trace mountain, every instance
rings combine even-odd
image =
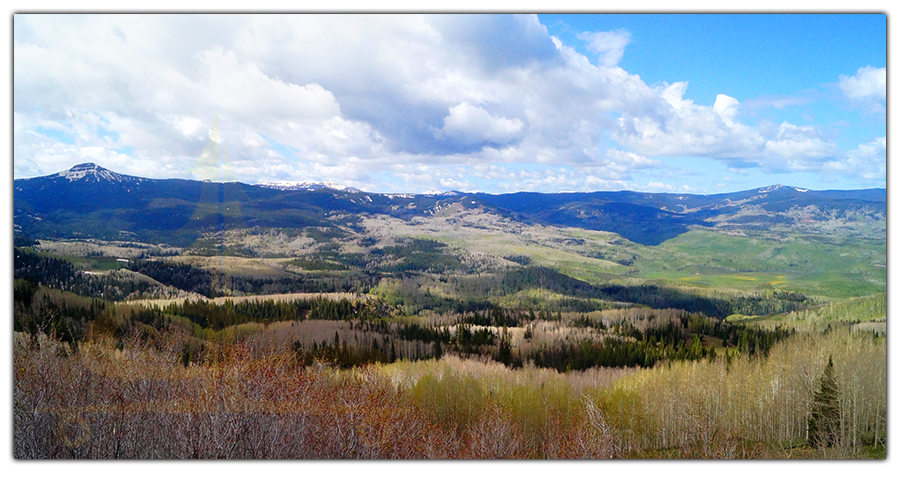
[[[256,185],[175,179],[148,179],[119,174],[92,163],[85,163],[49,176],[14,180],[14,223],[17,234],[31,238],[65,238],[78,237],[119,238],[123,236],[176,245],[196,240],[202,234],[223,229],[250,228],[357,227],[361,215],[388,215],[403,219],[427,217],[455,203],[460,210],[491,212],[525,223],[574,227],[613,232],[642,245],[655,245],[699,226],[739,232],[786,230],[831,234],[843,232],[863,237],[884,239],[886,224],[886,190],[813,191],[781,185],[733,193],[706,195],[631,192],[549,193],[524,192],[498,195],[454,192],[398,195],[371,193],[319,184],[266,184]]]
[[[330,189],[352,193],[359,193],[361,190],[331,182],[266,182],[255,185],[261,187],[280,190],[295,191],[300,191],[304,190],[308,191],[326,189]]]
[[[75,165],[70,169],[50,176],[54,179],[64,178],[69,181],[81,181],[99,183],[105,182],[134,183],[138,184],[145,179],[141,178],[118,174],[101,167],[91,162]]]
[[[632,241],[647,245],[655,245],[685,232],[692,226],[736,228],[743,230],[769,230],[777,224],[811,230],[837,220],[841,225],[851,221],[871,223],[874,227],[867,237],[883,235],[886,223],[886,189],[812,191],[788,186],[777,185],[747,191],[710,195],[673,194],[669,193],[644,193],[628,191],[608,192],[543,194],[526,192],[498,195],[477,194],[479,201],[510,212],[519,218],[545,224],[569,226],[616,232]]]

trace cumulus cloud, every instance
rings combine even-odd
[[[14,16],[14,175],[21,178],[59,171],[89,159],[117,171],[149,177],[189,177],[216,120],[222,153],[236,178],[249,182],[273,180],[331,180],[369,190],[421,191],[458,184],[460,188],[527,189],[635,189],[634,175],[664,167],[668,156],[694,156],[721,160],[731,167],[758,167],[768,171],[878,172],[879,146],[876,139],[844,153],[818,128],[766,121],[753,125],[742,119],[742,101],[722,93],[710,107],[688,99],[688,81],[675,81],[652,86],[618,66],[632,35],[625,30],[578,34],[594,60],[550,35],[535,15],[18,15]],[[849,99],[859,104],[885,108],[885,70],[866,67],[838,84]]]
[[[733,127],[735,123],[735,119],[738,111],[739,102],[733,98],[723,94],[718,94],[716,100],[713,106],[714,111],[718,114],[723,122],[727,125]]]
[[[702,156],[726,160],[749,156],[756,157],[765,143],[759,132],[752,127],[740,123],[736,120],[739,104],[737,100],[726,95],[719,95],[713,107],[698,105],[692,100],[683,98],[688,86],[686,82],[659,85],[655,90],[664,103],[658,104],[655,111],[624,113],[618,120],[618,129],[613,135],[618,142],[639,153],[655,156],[674,156],[679,155]]]
[[[493,115],[483,108],[474,106],[466,101],[450,109],[450,114],[444,118],[444,124],[442,134],[455,138],[468,145],[475,144],[504,144],[510,142],[522,131],[524,124],[521,120],[502,117]]]
[[[853,76],[840,75],[839,87],[847,98],[861,106],[865,109],[877,113],[884,113],[886,109],[886,68],[875,68],[867,66],[858,69],[857,74]]]

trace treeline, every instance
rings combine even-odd
[[[383,247],[383,250],[376,249],[372,252],[377,255],[380,251],[389,263],[397,263],[381,265],[380,270],[387,272],[400,272],[419,271],[433,273],[440,273],[460,270],[464,267],[461,261],[457,256],[447,253],[447,245],[434,240],[414,238],[400,245]]]
[[[656,311],[652,310],[626,311],[613,320],[603,320],[586,315],[559,321],[561,326],[594,329],[603,333],[581,338],[544,338],[532,346],[515,348],[505,326],[490,320],[504,309],[496,308],[492,312],[461,315],[454,320],[455,327],[409,323],[391,325],[386,321],[365,325],[366,330],[374,331],[406,341],[419,341],[432,345],[433,357],[440,357],[442,353],[453,352],[465,357],[472,356],[489,357],[508,366],[519,367],[528,361],[539,367],[553,368],[559,371],[584,370],[596,367],[651,367],[661,361],[691,361],[717,358],[717,347],[725,348],[728,359],[737,354],[767,357],[772,347],[792,335],[795,331],[779,327],[767,330],[726,322],[712,317],[675,310]],[[523,339],[529,343],[534,337],[535,326],[528,324]]]
[[[598,318],[587,315],[578,316],[568,322],[570,327],[594,329],[604,333],[574,340],[543,341],[534,348],[530,347],[512,350],[503,363],[513,366],[530,361],[536,366],[556,369],[561,372],[572,370],[583,370],[595,367],[651,367],[662,361],[693,361],[701,359],[715,359],[720,353],[716,351],[717,347],[725,348],[728,362],[738,353],[750,357],[762,356],[767,357],[772,347],[794,334],[794,330],[778,327],[769,330],[749,327],[743,324],[735,324],[697,313],[690,314],[677,310],[625,310],[613,317]],[[529,327],[525,335],[526,340],[533,338],[533,329]],[[498,350],[495,359],[499,360],[503,352]]]
[[[474,326],[470,324],[460,323],[451,332],[450,327],[431,327],[414,324],[404,324],[397,326],[394,333],[399,339],[407,341],[419,341],[432,344],[431,357],[440,358],[445,352],[454,352],[462,356],[480,356],[496,358],[499,349],[509,352],[509,338],[503,334],[499,334],[490,328]],[[505,359],[512,360],[511,356]],[[521,362],[516,365],[521,366]]]
[[[586,298],[607,298],[600,290],[588,283],[542,266],[529,266],[512,270],[505,273],[500,283],[501,291],[507,294],[513,294],[520,291],[532,289],[536,287],[571,297]]]
[[[754,315],[768,315],[803,310],[811,304],[810,300],[800,293],[783,291],[768,291],[754,294],[723,297],[709,297],[694,294],[671,288],[649,285],[626,286],[622,285],[610,285],[600,288],[600,291],[607,295],[610,299],[646,305],[652,308],[672,308],[701,313],[713,317],[723,318],[731,314]]]
[[[296,275],[276,277],[262,277],[233,275],[228,277],[226,282],[224,275],[219,275],[222,288],[230,290],[230,294],[241,293],[247,295],[260,295],[298,293],[366,293],[377,284],[379,278],[376,274],[362,272],[325,275]]]
[[[245,276],[211,271],[187,264],[180,264],[155,260],[138,260],[129,266],[130,270],[143,274],[159,282],[182,290],[199,294],[213,299],[220,296],[281,294],[294,293],[367,293],[377,282],[379,278],[376,274],[362,272],[329,274],[274,276]]]
[[[703,345],[698,336],[694,336],[693,340],[689,342],[678,340],[667,343],[650,341],[630,341],[615,337],[607,337],[601,340],[585,340],[575,344],[567,343],[551,346],[543,346],[525,355],[525,360],[532,362],[536,367],[552,368],[560,372],[577,370],[581,371],[597,367],[651,367],[661,360],[679,361],[684,360],[692,361],[707,358],[716,358],[715,347]]]
[[[490,308],[485,296],[501,296],[516,302],[518,308],[549,313],[564,312],[586,313],[620,307],[627,303],[644,305],[657,309],[673,308],[723,319],[731,314],[754,315],[769,315],[807,309],[813,302],[800,293],[773,290],[744,295],[704,296],[672,288],[653,285],[615,285],[597,286],[571,277],[549,268],[538,266],[527,266],[492,275],[478,276],[444,276],[412,275],[399,277],[388,287],[384,281],[381,286],[384,291],[389,288],[390,293],[383,293],[384,297],[406,309],[411,314],[426,310],[442,313],[460,313],[473,305],[483,310]],[[428,293],[431,287],[450,291],[454,295]],[[547,293],[559,295],[554,297],[531,297],[531,291],[538,295]]]
[[[434,275],[409,273],[383,278],[371,292],[403,309],[410,316],[426,311],[442,314],[458,314],[488,311],[501,304],[508,309],[520,310],[549,317],[561,312],[588,312],[621,307],[625,304],[610,302],[592,286],[546,268],[525,268],[503,273],[483,275]],[[548,292],[556,295],[549,297]]]
[[[331,344],[324,343],[320,345],[314,342],[311,348],[305,348],[298,342],[292,343],[291,347],[299,363],[307,366],[317,363],[333,364],[343,368],[348,368],[377,363],[388,363],[393,362],[397,359],[396,354],[393,350],[390,356],[383,352],[375,340],[371,346],[335,342]]]
[[[345,271],[350,269],[347,265],[319,258],[297,258],[285,263],[288,265],[300,267],[305,270],[316,271]]]
[[[214,293],[213,288],[213,277],[211,272],[186,264],[182,264],[153,260],[137,260],[129,264],[128,269],[149,277],[159,282],[182,290],[200,294],[211,298]]]
[[[450,253],[447,245],[437,241],[429,239],[410,238],[396,245],[372,249],[366,253],[342,253],[335,250],[320,251],[315,258],[309,260],[312,264],[323,263],[319,266],[330,267],[340,266],[383,273],[428,273],[437,274],[451,272],[466,271],[467,267],[458,256]]]
[[[144,293],[154,287],[150,283],[120,276],[114,272],[98,275],[87,274],[78,269],[70,262],[66,260],[47,256],[41,256],[35,252],[23,251],[18,248],[14,248],[14,278],[28,281],[38,286],[44,286],[89,297],[102,297],[109,300],[123,300],[130,296]]]
[[[228,300],[221,304],[204,300],[187,300],[181,303],[174,303],[161,308],[154,308],[158,313],[184,317],[201,327],[215,330],[250,322],[266,324],[274,322],[312,320],[356,321],[365,322],[380,319],[392,314],[392,308],[378,301],[351,300],[347,299],[335,300],[314,298],[285,301],[267,300],[251,300],[236,302]]]
[[[490,308],[480,309],[476,308],[464,310],[459,319],[459,323],[493,327],[521,327],[525,321],[534,321],[538,316],[532,311],[513,310],[495,305],[491,305]],[[541,319],[550,320],[549,314],[543,311],[539,314]]]
[[[771,330],[751,329],[741,325],[720,325],[707,330],[719,335],[705,335],[697,329],[687,329],[674,325],[670,325],[642,330],[631,328],[623,335],[609,336],[602,339],[586,339],[576,343],[543,344],[536,349],[528,351],[519,358],[513,353],[509,360],[502,362],[512,365],[530,361],[536,366],[555,369],[561,372],[599,367],[652,367],[661,361],[694,361],[702,359],[714,359],[718,356],[715,345],[708,341],[709,336],[723,339],[723,345],[730,343],[731,347],[726,354],[728,362],[739,352],[750,357],[767,356],[774,345],[790,336],[793,332],[782,328]]]
[[[40,287],[30,280],[14,279],[13,307],[14,305],[13,326],[14,331],[26,333],[33,337],[40,333],[70,344],[73,348],[83,340],[90,326],[107,307],[107,301],[78,297],[65,298],[63,292]]]

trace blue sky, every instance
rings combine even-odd
[[[861,66],[886,66],[886,16],[875,14],[836,15],[830,14],[749,14],[727,15],[703,14],[609,14],[600,16],[564,14],[543,15],[538,16],[550,32],[585,55],[590,55],[584,44],[577,41],[577,33],[594,30],[607,31],[626,30],[631,38],[619,66],[629,72],[638,74],[649,84],[686,80],[690,82],[689,96],[703,105],[712,104],[719,93],[724,93],[744,101],[762,95],[793,95],[819,86],[825,80],[836,80],[839,75],[853,73]]]
[[[47,175],[89,160],[120,173],[157,178],[202,177],[201,153],[215,124],[226,174],[239,181],[328,181],[378,192],[419,192],[450,189],[487,192],[623,190],[716,193],[780,184],[816,189],[886,187],[886,16],[877,14],[782,14],[340,15],[17,15],[13,18],[14,177]]]

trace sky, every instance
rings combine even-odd
[[[143,177],[233,180],[247,182],[329,181],[367,191],[391,193],[457,190],[488,193],[623,190],[712,194],[783,184],[816,190],[886,187],[886,14],[806,14],[302,15],[15,14],[13,20],[13,171],[15,179],[47,175],[89,160],[116,172]],[[216,170],[211,173],[203,153],[211,139],[217,145]]]

